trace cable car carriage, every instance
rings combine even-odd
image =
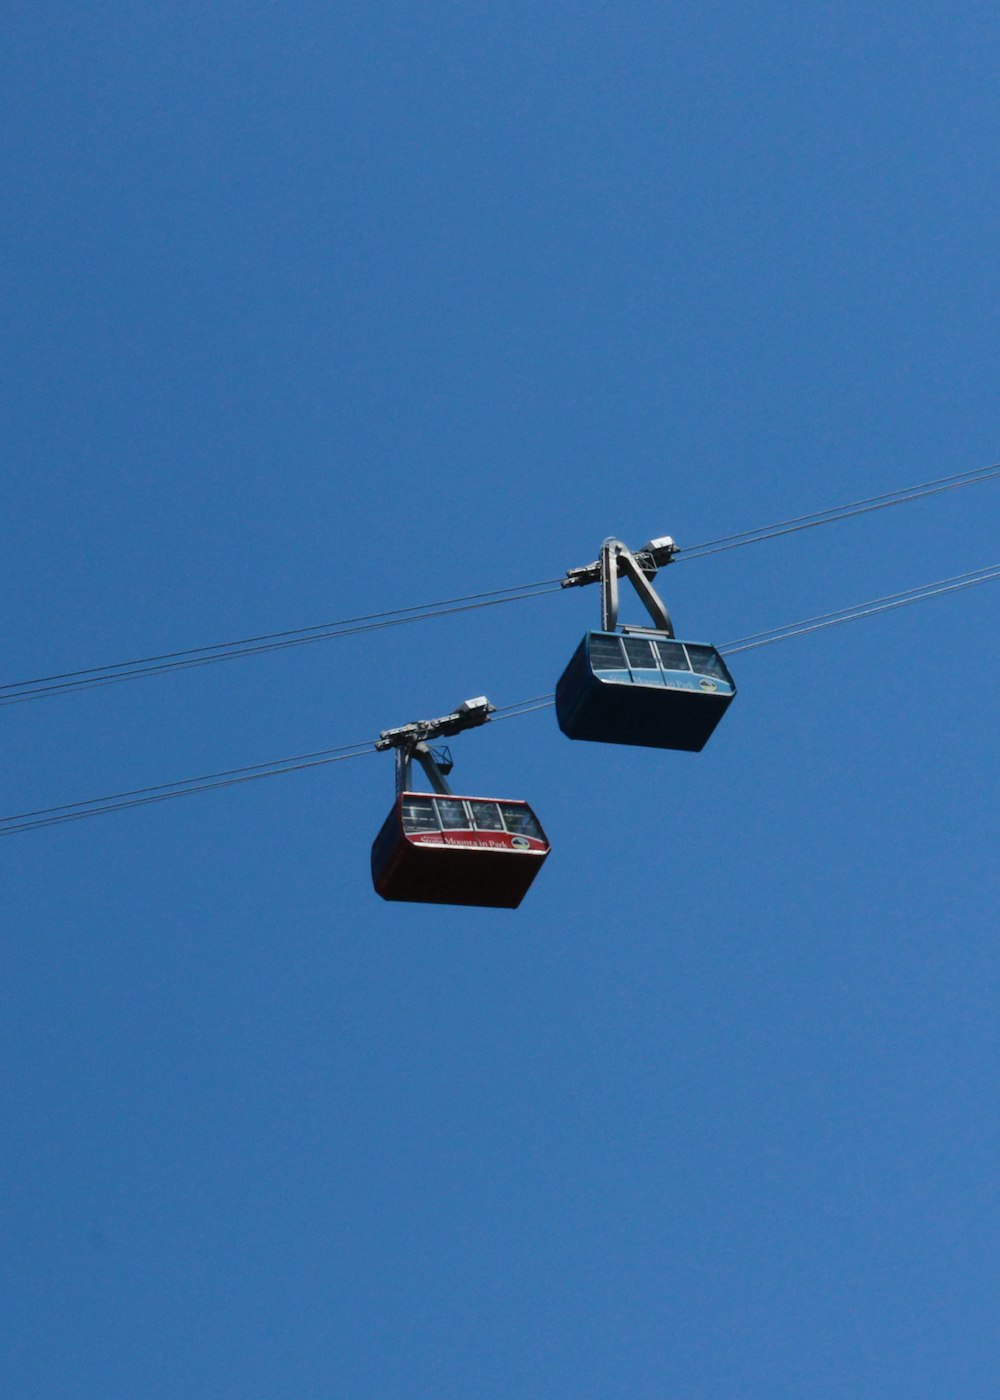
[[[561,731],[572,739],[700,752],[737,692],[721,654],[711,645],[677,641],[668,611],[650,583],[658,568],[672,559],[677,546],[669,537],[650,542],[636,556],[617,539],[606,540],[598,562],[568,572],[563,587],[601,581],[602,589],[602,629],[587,632],[556,686],[556,714]],[[628,576],[654,623],[654,628],[617,626],[619,570]]]
[[[371,864],[374,889],[385,900],[505,908],[519,906],[550,850],[548,839],[530,806],[524,800],[456,796],[445,779],[453,766],[448,750],[432,752],[425,740],[454,733],[486,722],[494,707],[483,697],[464,702],[451,715],[382,732],[375,747],[396,749],[397,797],[372,847]],[[420,764],[434,791],[428,793],[412,791],[411,772],[413,758]]]

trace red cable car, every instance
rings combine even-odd
[[[453,767],[449,753],[432,753],[423,740],[484,723],[494,707],[483,697],[465,703],[444,719],[416,723],[382,733],[377,748],[397,748],[397,798],[372,846],[371,865],[374,889],[385,900],[505,908],[518,908],[551,848],[532,807],[522,800],[454,796],[444,777]],[[417,759],[435,790],[430,794],[410,790],[411,759]]]
[[[375,891],[387,900],[517,908],[551,849],[545,834],[529,805],[525,801],[472,798],[407,792],[400,793],[372,847],[372,874]]]

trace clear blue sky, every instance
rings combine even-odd
[[[2,840],[0,1389],[13,1400],[464,1400],[475,1397],[659,1400],[993,1400],[999,1371],[997,1325],[996,584],[732,659],[739,696],[701,756],[569,743],[547,711],[454,741],[462,789],[531,799],[553,841],[553,855],[518,913],[383,905],[370,889],[367,852],[393,796],[392,760],[379,757]],[[0,61],[3,119],[2,682],[550,576],[592,559],[605,535],[697,541],[997,460],[1000,338],[1000,27],[995,4],[564,3],[28,4],[8,5]],[[501,706],[550,690],[599,603],[580,592],[3,710],[2,811],[9,813],[349,742],[484,692]],[[681,635],[721,644],[747,633],[996,561],[996,485],[985,485],[670,571],[662,583]]]

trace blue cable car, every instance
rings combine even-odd
[[[605,541],[599,562],[568,573],[564,586],[601,581],[603,629],[588,631],[556,685],[556,712],[560,730],[570,738],[696,752],[702,749],[737,692],[733,680],[717,649],[707,644],[677,641],[668,611],[649,582],[660,565],[671,560],[677,546],[669,538],[653,541],[635,556],[618,540]],[[628,575],[656,626],[652,628],[617,627],[619,569]]]
[[[556,686],[556,712],[560,730],[570,738],[602,742],[696,751],[701,751],[736,692],[732,678],[716,648],[707,645],[678,642],[658,632],[630,630],[624,632],[588,631]]]
[[[441,719],[417,722],[381,733],[376,749],[396,748],[397,797],[371,849],[371,867],[374,890],[385,900],[503,908],[518,908],[550,851],[549,841],[531,807],[524,800],[455,796],[445,779],[453,765],[449,751],[432,752],[424,740],[485,723],[493,709],[485,697],[477,697]],[[413,758],[421,765],[434,791],[429,793],[413,792],[410,781]]]

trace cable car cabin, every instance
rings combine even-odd
[[[519,906],[551,848],[533,810],[524,801],[469,798],[403,791],[398,797],[372,847],[371,861],[374,889],[386,900],[510,908]]]
[[[628,632],[592,631],[587,633],[556,686],[556,712],[560,728],[569,738],[700,752],[736,693],[734,682],[717,649],[707,645],[678,642],[662,632]]]

